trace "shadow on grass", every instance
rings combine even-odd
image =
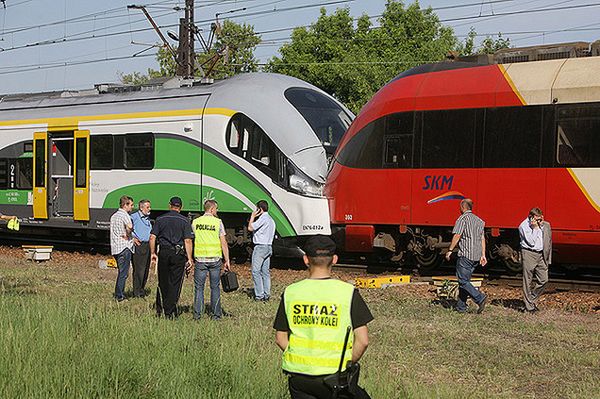
[[[525,307],[525,305],[523,301],[519,299],[495,299],[491,301],[491,304],[495,306],[500,306],[506,308],[515,310],[519,311],[523,311]]]

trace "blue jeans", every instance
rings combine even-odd
[[[486,296],[471,284],[470,280],[474,270],[479,263],[479,262],[470,260],[465,257],[458,257],[456,268],[456,274],[458,281],[459,287],[458,302],[457,300],[456,310],[463,312],[467,310],[466,302],[469,296],[478,304],[480,304]]]
[[[270,274],[270,261],[272,254],[272,246],[270,245],[256,244],[252,254],[252,274],[254,286],[255,298],[258,299],[270,299],[270,294],[271,283]]]
[[[120,300],[125,299],[124,289],[125,291],[126,280],[128,276],[132,255],[132,251],[126,248],[120,253],[116,255],[113,255],[117,263],[118,270],[118,274],[115,287],[115,291],[114,295],[115,299]]]
[[[193,315],[194,319],[199,319],[204,312],[204,288],[207,275],[209,275],[210,287],[210,308],[213,318],[217,319],[221,318],[222,314],[220,299],[220,278],[222,262],[223,261],[219,260],[215,262],[195,262],[194,281],[194,293]]]

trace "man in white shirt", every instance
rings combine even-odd
[[[544,221],[543,212],[537,207],[531,209],[527,218],[519,226],[520,243],[522,250],[523,278],[523,295],[525,306],[525,311],[532,313],[538,311],[537,300],[542,293],[548,281],[548,268],[551,262],[552,248],[551,228],[549,223]]]
[[[132,256],[134,243],[131,235],[133,228],[132,220],[129,214],[133,208],[133,199],[127,195],[120,198],[120,208],[110,217],[110,226],[111,253],[117,262],[118,274],[115,289],[114,297],[119,303],[125,299],[124,290]]]
[[[251,215],[248,226],[248,230],[253,233],[253,237],[254,249],[252,255],[252,274],[254,285],[255,300],[260,301],[268,301],[270,298],[270,289],[271,285],[270,274],[270,261],[272,254],[272,244],[276,229],[274,220],[268,213],[268,203],[264,200],[257,201],[257,209]]]

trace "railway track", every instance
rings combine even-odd
[[[371,275],[385,274],[389,275],[410,274],[413,281],[422,282],[433,282],[431,275],[421,275],[415,265],[404,265],[400,267],[390,264],[360,264],[347,261],[334,265],[334,271]],[[600,274],[585,274],[577,275],[573,278],[565,278],[565,274],[552,270],[547,289],[561,291],[600,292]],[[80,252],[110,256],[110,245],[103,243],[83,243],[74,239],[55,238],[51,240],[42,237],[28,239],[27,244],[36,244],[53,245],[55,251]],[[472,277],[483,277],[488,285],[518,288],[522,286],[522,277],[518,275],[505,275],[501,269],[488,268],[486,274],[476,273]],[[0,238],[0,246],[19,246],[24,243],[21,237],[13,237],[3,234]],[[279,259],[280,268],[304,268],[302,260],[292,259]],[[432,274],[454,276],[454,266],[445,264]]]

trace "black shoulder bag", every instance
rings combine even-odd
[[[344,398],[367,399],[371,399],[367,392],[362,388],[358,386],[360,367],[359,363],[353,363],[349,360],[350,364],[342,373],[342,368],[344,364],[344,358],[350,334],[352,330],[351,326],[348,326],[345,337],[342,353],[338,370],[335,374],[328,376],[323,379],[324,384],[332,391],[332,399]]]

